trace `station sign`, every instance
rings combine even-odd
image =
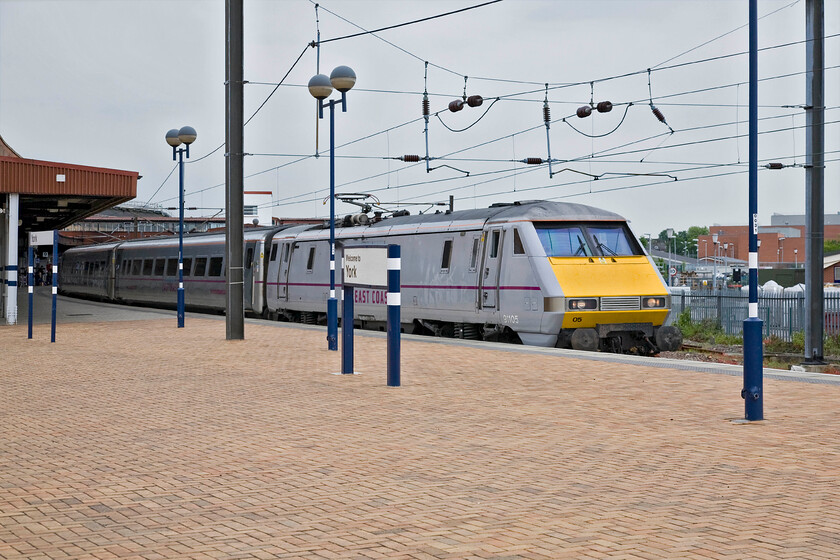
[[[29,245],[35,247],[33,246],[46,245],[53,245],[54,235],[54,230],[47,231],[29,232]]]
[[[387,247],[345,247],[343,261],[343,284],[353,286],[387,286]]]

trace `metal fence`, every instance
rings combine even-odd
[[[719,323],[726,334],[742,335],[743,322],[748,314],[748,293],[739,289],[724,289],[715,291],[707,290],[673,291],[671,295],[672,310],[667,322],[675,323],[679,315],[688,307],[691,321],[696,323],[707,321]],[[791,341],[795,332],[805,331],[806,313],[804,293],[760,293],[758,300],[758,317],[763,320],[764,337],[775,336],[786,341]],[[824,332],[827,336],[840,334],[840,293],[825,293],[824,298]]]

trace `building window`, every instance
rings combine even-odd
[[[258,214],[258,206],[256,205],[245,205],[244,208],[244,216],[257,216]]]

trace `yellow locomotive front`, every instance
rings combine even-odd
[[[547,298],[546,311],[564,313],[557,346],[586,350],[603,350],[647,355],[679,348],[683,339],[677,328],[663,325],[670,310],[670,297],[665,283],[624,222],[602,222],[558,223],[534,223],[554,275],[564,295],[560,298]]]

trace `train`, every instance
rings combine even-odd
[[[401,332],[479,340],[495,340],[539,346],[648,355],[679,349],[683,338],[678,328],[665,324],[672,303],[665,281],[624,218],[615,213],[582,204],[541,201],[495,203],[487,208],[414,214],[402,210],[391,215],[360,213],[339,218],[334,226],[337,298],[341,297],[340,265],[344,247],[401,245]],[[244,305],[247,315],[312,324],[325,324],[330,285],[330,227],[328,223],[246,228],[244,235]],[[120,303],[175,307],[178,284],[178,238],[170,236],[71,248],[60,257],[59,284],[61,293]],[[187,234],[182,242],[186,308],[201,311],[224,311],[226,306],[225,232]],[[385,331],[387,311],[384,287],[354,289],[354,327]]]

